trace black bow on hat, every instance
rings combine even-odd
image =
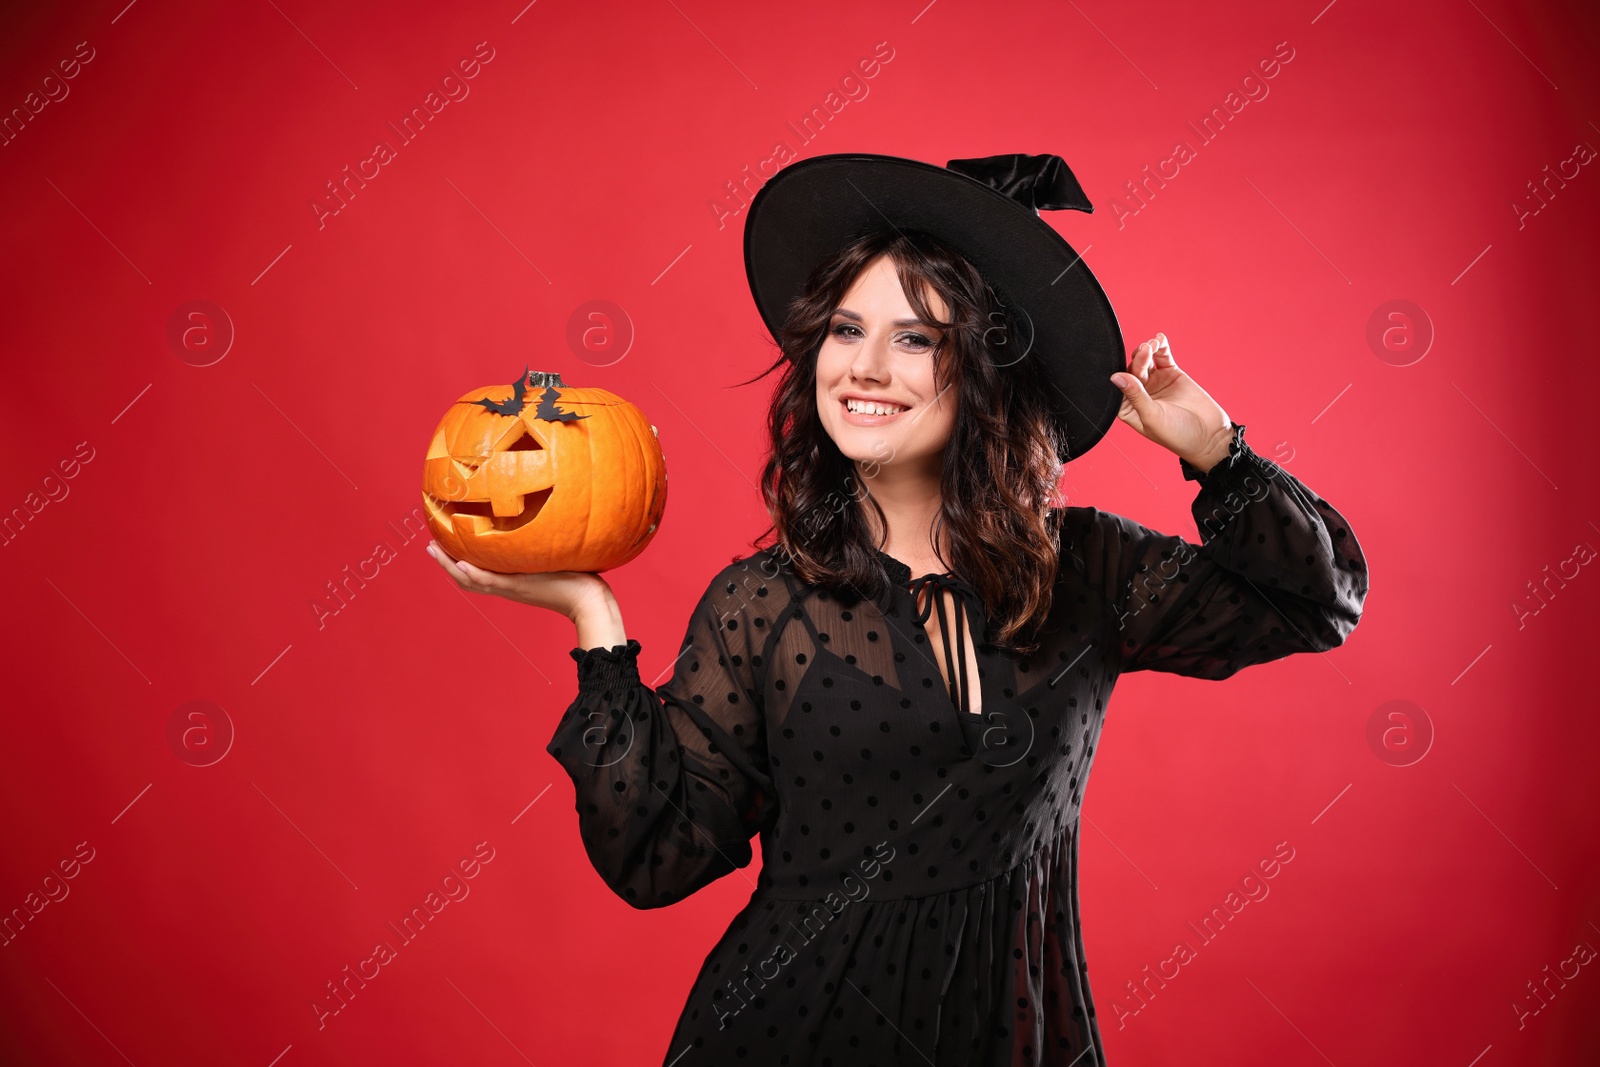
[[[946,165],[948,169],[973,178],[1035,210],[1077,209],[1091,214],[1094,210],[1077,180],[1061,157],[1048,154],[1035,155],[1009,154],[969,159],[951,159]]]

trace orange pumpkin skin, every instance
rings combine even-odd
[[[425,459],[422,496],[433,538],[452,556],[488,570],[508,573],[601,572],[623,565],[644,550],[656,532],[665,508],[668,474],[655,430],[636,406],[604,389],[563,387],[558,374],[534,372],[518,414],[499,414],[477,402],[486,399],[514,408],[515,385],[494,386],[468,393],[449,409],[436,430]]]

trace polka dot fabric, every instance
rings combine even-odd
[[[579,689],[546,748],[573,779],[581,838],[596,870],[612,890],[635,908],[662,908],[752,861],[751,839],[759,835],[764,860],[751,897],[710,951],[688,994],[662,1063],[682,1067],[742,1064],[854,1067],[1103,1063],[1081,934],[1077,885],[1080,806],[1111,690],[1120,673],[1144,668],[1220,680],[1251,664],[1340,645],[1357,623],[1368,587],[1365,560],[1348,522],[1298,480],[1250,449],[1238,427],[1229,457],[1204,474],[1182,462],[1183,474],[1201,485],[1192,509],[1202,542],[1192,543],[1090,507],[1066,508],[1054,602],[1036,654],[1019,658],[988,645],[982,601],[963,598],[979,662],[980,715],[955,704],[918,615],[908,566],[881,552],[887,591],[847,600],[799,582],[772,548],[722,569],[696,606],[669,679],[655,689],[640,680],[637,643],[572,651]]]

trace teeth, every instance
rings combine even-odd
[[[854,399],[848,399],[846,402],[848,410],[857,413],[880,415],[885,415],[897,413],[906,409],[902,407],[878,403],[869,403]]]

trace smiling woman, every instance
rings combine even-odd
[[[1064,441],[1052,419],[1038,359],[1010,359],[1003,354],[1022,350],[1022,333],[1010,307],[968,260],[932,235],[877,229],[849,242],[816,270],[777,338],[788,372],[775,390],[768,422],[772,450],[761,481],[770,515],[797,573],[841,596],[883,588],[878,548],[924,572],[961,573],[995,618],[997,643],[1023,649],[1025,628],[1042,620],[1056,568],[1059,511],[1051,511]],[[808,521],[834,487],[854,477],[871,486],[853,507],[823,525]],[[905,512],[907,523],[889,521],[884,508]]]
[[[1178,368],[1162,334],[1126,359],[1109,305],[1077,255],[1037,215],[1037,207],[1088,206],[1059,156],[956,160],[948,170],[886,156],[820,156],[788,167],[762,190],[747,219],[746,255],[752,290],[782,353],[768,421],[771,450],[761,481],[774,543],[714,573],[692,612],[668,681],[647,685],[613,594],[597,574],[498,575],[440,558],[461,585],[563,610],[577,625],[577,692],[546,747],[573,781],[578,830],[592,865],[610,889],[635,908],[664,908],[750,862],[759,835],[763,864],[752,895],[711,950],[687,995],[663,1064],[1101,1065],[1104,1060],[1079,923],[1078,858],[1083,794],[1116,678],[1143,669],[1221,680],[1248,665],[1340,645],[1357,623],[1368,586],[1364,556],[1344,517],[1289,474],[1255,453],[1218,404]],[[1191,507],[1205,542],[1199,546],[1092,507],[1054,507],[1058,465],[1090,448],[1117,419],[1171,450],[1200,489]],[[888,857],[870,899],[832,907],[833,888],[878,848]],[[805,963],[783,967],[762,948],[806,928]]]

